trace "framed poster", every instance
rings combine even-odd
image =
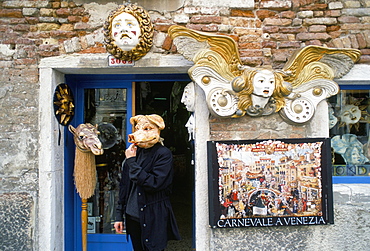
[[[322,138],[308,138],[302,139],[247,140],[239,141],[208,141],[209,192],[210,208],[210,226],[216,228],[262,227],[275,226],[322,225],[333,223],[333,205],[331,173],[331,156],[330,139]]]

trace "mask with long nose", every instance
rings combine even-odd
[[[81,124],[76,128],[75,128],[71,125],[68,126],[69,130],[74,136],[74,141],[78,149],[84,152],[88,152],[90,151],[95,155],[102,155],[103,153],[102,145],[98,137],[99,133],[100,133],[97,128],[97,126],[94,126],[89,123],[85,123],[87,124]]]

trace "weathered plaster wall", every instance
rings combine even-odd
[[[221,229],[213,230],[212,239],[213,241],[210,250],[277,250],[328,250],[332,251],[343,250],[368,250],[370,241],[370,237],[367,233],[370,223],[370,217],[369,213],[370,207],[370,184],[361,185],[351,184],[336,184],[334,187],[334,204],[335,224],[323,226],[301,226],[262,228],[232,229]]]
[[[210,250],[331,250],[366,250],[370,242],[370,237],[363,234],[366,227],[370,226],[370,196],[370,184],[335,184],[333,188],[334,192],[334,224],[323,226],[301,226],[279,227],[265,227],[234,229],[212,229],[211,245]],[[222,119],[214,118],[210,120],[211,136],[211,140],[244,139],[300,138],[313,137],[328,137],[328,119],[326,106],[325,102],[321,102],[313,121],[303,126],[298,126],[286,124],[279,115],[257,118],[244,117],[237,120],[229,119]]]
[[[34,245],[33,241],[31,237],[35,234],[34,220],[35,208],[35,204],[34,200],[30,194],[23,192],[11,192],[0,194],[0,223],[1,227],[0,236],[1,250],[8,251],[19,250],[31,250]]]
[[[78,0],[74,1],[47,0],[31,1],[2,0],[0,4],[0,66],[2,70],[0,78],[0,186],[1,213],[0,222],[0,246],[13,250],[42,250],[42,246],[49,250],[63,250],[61,206],[64,204],[56,199],[62,197],[62,166],[47,166],[64,156],[57,155],[60,149],[55,145],[58,128],[55,124],[39,124],[43,116],[49,116],[46,121],[53,121],[50,113],[51,99],[53,89],[64,75],[57,70],[53,71],[52,65],[57,56],[63,57],[69,55],[76,58],[70,72],[81,72],[80,67],[91,64],[87,72],[111,72],[102,62],[102,58],[86,63],[86,59],[93,55],[107,55],[103,43],[102,24],[109,12],[118,6],[119,2]],[[282,66],[295,49],[312,44],[334,47],[357,48],[362,52],[360,63],[370,64],[370,1],[289,0],[277,1],[232,1],[238,6],[231,6],[229,1],[185,1],[159,1],[155,7],[148,5],[158,1],[139,1],[150,13],[155,27],[154,48],[133,70],[139,73],[141,67],[149,67],[151,72],[157,66],[160,72],[174,71],[178,65],[190,65],[175,55],[176,51],[166,33],[171,24],[179,24],[198,30],[228,34],[237,41],[243,62],[249,66],[264,65]],[[308,235],[316,238],[301,240],[307,243],[322,245],[319,234],[325,229],[324,236],[333,236],[332,229],[343,234],[349,230],[354,231],[351,241],[354,249],[364,249],[364,242],[369,243],[358,231],[364,226],[368,226],[368,204],[353,206],[335,201],[337,222],[334,226],[310,228],[306,231],[315,231],[316,235]],[[237,248],[235,243],[247,246],[249,234],[241,241],[234,230],[229,233],[213,231],[207,228],[207,209],[204,161],[199,160],[197,168],[197,206],[198,230],[201,234],[197,243],[198,250],[206,250],[227,243],[231,244],[225,249]],[[274,125],[269,121],[263,129],[243,118],[247,127],[257,131],[239,132],[227,132],[241,138],[248,137],[256,138],[277,137],[278,133],[283,133],[287,136],[321,136],[324,123],[318,118],[315,125],[295,128],[285,125]],[[203,140],[216,137],[221,133],[217,127],[234,125],[226,120],[211,118],[212,128],[209,134],[201,128],[198,132]],[[50,68],[44,67],[44,79],[40,79],[38,65],[43,58]],[[368,196],[369,187],[365,185],[361,187],[365,195],[358,195],[365,202],[369,201]],[[346,224],[345,212],[349,209],[356,213],[356,217],[350,217],[350,222]],[[338,249],[346,250],[345,237],[338,240]],[[336,195],[335,200],[350,192],[341,190]],[[260,235],[257,243],[265,242],[267,235]],[[199,144],[199,158],[206,155]],[[278,124],[279,116],[272,116],[271,120]],[[39,240],[38,235],[42,231],[44,239]],[[58,223],[57,228],[51,228],[53,223]],[[364,216],[362,221],[356,221],[360,216]],[[367,76],[359,81],[369,80]],[[327,113],[319,108],[323,115]],[[349,189],[354,189],[352,185],[348,185]],[[44,89],[40,90],[41,81]],[[48,134],[40,135],[40,131]],[[209,122],[203,121],[203,126]]]

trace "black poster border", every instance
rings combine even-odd
[[[208,167],[209,204],[209,223],[211,228],[230,228],[253,227],[289,226],[301,226],[334,224],[333,201],[332,176],[331,149],[330,138],[298,138],[296,139],[269,139],[247,140],[233,140],[211,141],[207,141]],[[219,170],[218,157],[216,147],[216,143],[234,145],[253,144],[267,141],[280,141],[293,144],[306,143],[322,142],[321,149],[321,185],[322,195],[321,199],[322,207],[322,215],[292,216],[260,216],[229,218],[221,218],[221,207],[219,199]]]

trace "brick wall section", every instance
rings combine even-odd
[[[161,15],[156,12],[150,12],[155,26],[155,45],[152,52],[157,53],[164,53],[171,48],[171,43],[166,37],[167,30],[173,24],[183,25],[196,30],[227,34],[233,37],[238,44],[242,61],[249,66],[270,65],[281,68],[291,53],[298,48],[307,45],[319,45],[333,47],[355,48],[362,50],[361,63],[370,63],[370,3],[363,1],[336,1],[328,3],[322,0],[290,1],[256,1],[254,9],[204,8],[188,6],[173,12]],[[20,65],[37,65],[40,58],[73,53],[99,53],[106,52],[103,43],[102,24],[92,25],[90,14],[86,11],[83,5],[78,5],[71,1],[5,1],[1,1],[0,18],[0,44],[7,46],[9,51],[15,53],[7,58],[1,57],[0,65],[4,67]]]
[[[362,1],[337,1],[331,2],[314,0],[300,1],[256,1],[254,10],[236,9],[216,9],[207,13],[200,8],[185,8],[180,11],[189,16],[186,23],[166,20],[166,24],[159,22],[155,25],[157,32],[165,32],[172,22],[196,30],[228,34],[233,37],[238,44],[243,63],[251,66],[266,65],[271,65],[278,68],[283,66],[294,50],[307,45],[317,45],[341,48],[356,48],[362,51],[361,63],[370,63],[369,49],[370,43],[369,21],[370,3]],[[169,49],[169,41],[165,41],[163,49]]]

